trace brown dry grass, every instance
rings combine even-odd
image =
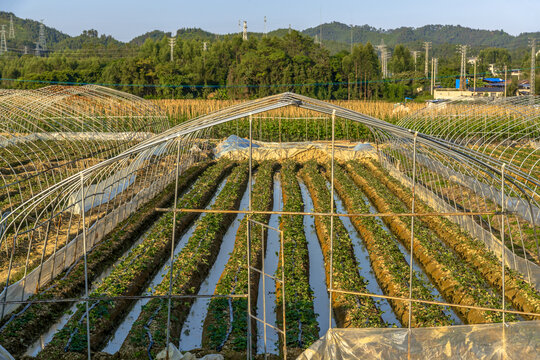
[[[172,118],[185,118],[189,119],[244,102],[246,100],[225,100],[183,99],[162,99],[153,101],[160,105]],[[383,101],[375,101],[353,100],[349,101],[343,100],[335,100],[328,103],[346,108],[374,117],[386,120],[394,121],[408,113],[413,112],[425,107],[425,103],[408,103],[404,110],[402,107],[397,108],[394,103]],[[295,117],[318,116],[316,113],[296,107],[288,107],[282,109],[271,111],[267,113],[268,116]]]

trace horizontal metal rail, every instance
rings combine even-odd
[[[274,276],[267,273],[264,273],[260,270],[252,266],[249,266],[250,269],[255,271],[264,276],[271,278],[277,282],[282,283],[282,280]]]
[[[250,317],[263,324],[273,329],[277,332],[283,334],[284,334],[284,331],[268,323],[266,323],[261,319],[260,319],[253,315],[249,314],[249,318]]]
[[[69,298],[61,299],[63,298],[49,299],[27,300],[16,300],[0,301],[0,305],[9,304],[31,304],[48,303],[71,302],[79,302],[88,300],[89,302],[102,301],[130,300],[149,299],[168,299],[169,295],[142,295],[138,296],[124,296],[102,297],[89,297]],[[169,296],[173,299],[200,298],[247,298],[248,294],[230,294],[226,295],[212,294],[194,294],[176,295],[172,294]]]
[[[510,310],[498,308],[493,308],[470,305],[455,304],[443,302],[434,301],[417,299],[413,299],[406,297],[401,297],[382,295],[367,293],[363,292],[349,291],[337,289],[330,289],[329,287],[328,291],[331,292],[347,294],[361,296],[367,296],[371,297],[388,299],[407,302],[412,302],[444,306],[456,307],[479,310],[486,311],[492,311],[504,313],[509,313],[529,316],[540,317],[540,313],[536,313],[513,310]]]
[[[282,232],[281,230],[263,223],[257,221],[250,218],[251,219],[247,220],[262,227],[273,230],[281,234]]]
[[[277,215],[296,215],[319,216],[351,217],[403,217],[444,216],[468,216],[491,215],[508,215],[508,212],[496,211],[463,212],[457,212],[439,213],[435,212],[417,213],[351,213],[333,213],[307,212],[270,211],[240,210],[199,209],[191,209],[183,208],[179,209],[165,208],[155,208],[156,211],[163,212],[174,212],[197,213],[218,213],[241,214],[248,214],[252,215],[256,214]],[[272,228],[267,226],[265,227]],[[281,231],[276,229],[274,230]]]

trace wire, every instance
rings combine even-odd
[[[7,81],[33,83],[61,85],[93,85],[111,87],[164,88],[197,88],[195,89],[210,88],[216,89],[225,88],[269,88],[292,87],[325,86],[356,85],[383,83],[391,83],[428,80],[432,78],[429,77],[420,77],[416,78],[390,79],[367,80],[367,81],[340,82],[327,82],[305,83],[279,84],[131,84],[109,83],[100,83],[78,82],[42,80],[24,79],[0,78],[0,81]],[[461,76],[457,74],[455,75],[439,76],[435,79],[459,78]],[[513,69],[508,69],[508,72],[524,70],[528,70],[531,68],[517,68]],[[490,71],[476,74],[478,76],[491,75]],[[473,74],[466,74],[466,76],[473,76]],[[534,69],[539,69],[539,66]]]

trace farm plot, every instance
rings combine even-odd
[[[143,292],[146,285],[165,259],[171,246],[172,232],[172,213],[167,213],[159,218],[150,234],[136,247],[124,256],[122,260],[103,281],[91,295],[91,297],[107,297],[137,295]],[[111,301],[99,301],[91,303],[92,309],[90,313],[90,332],[93,350],[97,351],[101,349],[108,337],[128,308],[133,304],[133,300],[123,300],[115,302]],[[67,324],[56,334],[52,340],[39,355],[40,358],[49,358],[55,354],[61,355],[67,351],[82,351],[86,346],[86,321],[84,316],[84,307],[81,303],[77,312]],[[178,206],[199,208],[209,201],[220,181],[232,168],[233,164],[223,161],[207,169],[197,181],[190,192],[179,201]],[[186,213],[177,217],[177,236],[196,218],[196,213]]]
[[[539,312],[539,293],[513,271],[507,269],[504,295],[500,275],[500,262],[458,226],[441,217],[420,217],[415,219],[411,260],[411,218],[394,216],[349,218],[313,215],[311,230],[308,216],[291,214],[297,212],[329,213],[332,209],[330,163],[311,160],[305,163],[264,161],[253,166],[252,210],[266,212],[252,214],[250,218],[263,224],[279,226],[284,234],[282,265],[279,241],[271,241],[267,231],[263,248],[260,229],[251,233],[250,264],[260,270],[263,258],[277,260],[271,275],[280,276],[283,267],[285,283],[266,281],[267,291],[261,292],[259,272],[247,270],[247,217],[242,214],[211,212],[199,216],[190,212],[176,212],[176,226],[173,230],[174,213],[157,214],[155,208],[171,202],[171,187],[126,221],[89,253],[89,274],[93,286],[89,302],[91,351],[105,357],[154,358],[165,346],[167,337],[168,303],[167,295],[171,288],[170,342],[198,354],[219,353],[229,357],[245,357],[249,338],[254,353],[263,353],[263,328],[254,321],[248,322],[248,311],[262,317],[261,300],[266,302],[268,322],[279,328],[283,327],[282,298],[284,290],[288,356],[295,356],[315,342],[329,325],[330,314],[333,326],[349,328],[378,328],[400,326],[424,327],[501,322],[501,312],[465,308],[472,305],[499,310],[505,295],[507,310]],[[351,213],[407,213],[411,207],[411,193],[374,161],[334,164],[334,209]],[[247,207],[248,162],[220,161],[198,164],[185,171],[179,180],[178,208],[204,208],[216,210],[234,210]],[[25,352],[24,344],[36,340],[46,329],[36,331],[37,324],[58,321],[70,305],[36,304],[23,308],[0,328],[0,343],[18,356]],[[27,354],[43,359],[84,357],[87,342],[85,304],[81,302],[42,348]],[[35,299],[80,296],[84,286],[82,267],[79,262],[73,269],[59,277],[50,288],[39,293]],[[283,357],[283,337],[267,330],[267,352]],[[411,315],[408,302],[410,282],[414,299],[463,305],[450,307],[413,302]],[[92,298],[143,295],[161,296],[153,299],[96,300]],[[245,295],[251,297],[216,297],[211,299],[177,298],[173,295]],[[427,205],[417,199],[416,211],[432,211]],[[508,313],[505,321],[518,321],[525,318]],[[278,216],[269,210],[288,212]],[[329,294],[325,288],[339,290]],[[413,278],[409,278],[410,261]],[[370,295],[391,297],[379,299]],[[173,263],[169,262],[173,248]]]
[[[87,258],[88,268],[88,279],[91,283],[112,264],[115,259],[122,255],[134,240],[154,223],[160,215],[154,208],[171,205],[174,195],[174,185],[171,184],[158,196],[126,220],[121,223],[98,244],[90,253]],[[16,311],[14,315],[5,319],[0,329],[0,343],[15,356],[20,356],[27,346],[36,340],[46,329],[42,324],[51,324],[57,321],[70,304],[63,302],[53,302],[49,303],[38,303],[27,305]],[[80,260],[71,268],[61,274],[45,289],[30,299],[31,302],[35,299],[43,300],[47,299],[72,298],[80,295],[84,289],[84,265]],[[189,185],[195,182],[197,178],[212,163],[200,163],[186,170],[179,179],[179,190],[180,194],[188,190]]]

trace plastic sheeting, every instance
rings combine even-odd
[[[131,168],[121,170],[114,175],[96,184],[89,185],[84,188],[85,199],[84,206],[84,211],[86,212],[95,207],[97,207],[112,200],[118,195],[135,182],[136,177]],[[82,209],[81,190],[70,196],[69,205],[72,205],[72,213],[80,215]]]
[[[324,337],[320,339],[297,358],[301,360],[320,360],[341,359],[345,360],[360,359],[518,359],[540,359],[540,321],[516,322],[518,323],[469,325],[427,328],[413,328],[410,332],[405,328],[392,328],[330,329]]]
[[[253,141],[252,150],[252,158],[258,161],[292,159],[302,162],[312,159],[320,159],[331,155],[332,149],[331,144],[327,142],[306,142],[284,143]],[[219,144],[214,151],[217,158],[224,157],[233,160],[243,160],[249,158],[249,140],[237,137],[236,135],[232,135]],[[355,144],[340,142],[336,142],[334,153],[336,159],[344,161],[359,159],[368,157],[372,158],[376,157],[376,153],[375,149],[371,144],[361,143]]]
[[[218,158],[222,156],[226,153],[240,150],[249,148],[249,139],[245,139],[237,136],[238,135],[230,135],[229,137],[218,145],[216,149],[216,155]],[[261,147],[254,142],[252,144],[252,149]]]

